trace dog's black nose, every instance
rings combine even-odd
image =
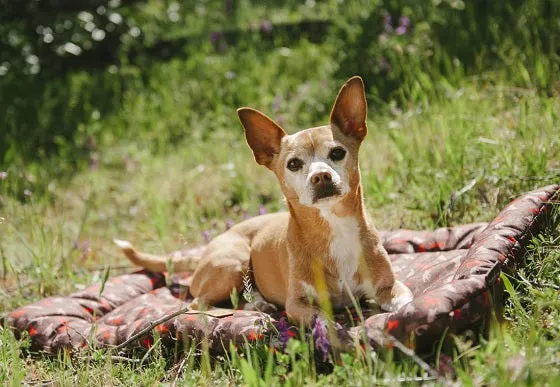
[[[311,179],[312,184],[317,185],[322,184],[329,183],[332,181],[332,177],[330,173],[328,172],[319,172],[315,174],[314,174]]]

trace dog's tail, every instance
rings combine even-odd
[[[198,265],[200,254],[193,254],[177,252],[164,256],[153,255],[137,251],[131,243],[125,240],[113,239],[114,243],[119,246],[128,259],[134,264],[153,272],[163,272],[169,270],[176,272],[192,271],[196,269]]]

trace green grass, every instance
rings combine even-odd
[[[353,2],[321,43],[275,37],[275,43],[262,43],[256,36],[218,53],[209,42],[185,48],[184,58],[141,64],[125,64],[104,70],[64,74],[52,79],[14,77],[0,85],[7,139],[11,139],[0,167],[8,176],[0,182],[0,314],[50,295],[67,294],[103,279],[109,265],[111,275],[132,270],[110,240],[125,237],[144,251],[161,252],[204,243],[204,231],[214,236],[226,229],[226,221],[238,221],[261,210],[276,211],[286,208],[273,174],[254,162],[234,110],[240,106],[254,106],[278,120],[290,132],[326,122],[339,85],[357,71],[368,80],[369,132],[360,154],[365,201],[377,229],[424,229],[492,219],[509,201],[532,188],[560,182],[560,102],[556,75],[559,63],[552,33],[546,49],[531,42],[554,21],[531,13],[531,19],[520,18],[513,8],[503,8],[518,20],[541,20],[534,30],[517,29],[515,37],[503,38],[504,26],[497,11],[491,35],[481,29],[465,35],[459,27],[461,18],[479,23],[478,15],[465,15],[453,10],[446,26],[445,12],[463,2],[447,1],[423,9],[419,2],[396,2]],[[386,350],[375,354],[358,348],[328,365],[314,360],[313,347],[307,340],[294,340],[285,352],[272,353],[261,343],[211,359],[207,353],[188,355],[182,367],[178,352],[166,351],[157,343],[147,356],[138,353],[137,362],[118,361],[101,349],[89,349],[78,356],[28,357],[23,354],[29,340],[16,340],[12,333],[0,327],[0,384],[17,385],[23,382],[53,381],[63,385],[172,383],[269,385],[397,384],[425,376],[414,361]],[[441,357],[426,356],[428,364],[449,363],[460,383],[467,385],[556,385],[560,383],[560,237],[557,228],[533,239],[521,270],[503,280],[509,287],[504,324],[493,324],[486,338],[477,330],[441,341]],[[136,21],[145,30],[147,42],[160,36],[181,36],[186,30],[168,24],[159,2],[140,3]],[[341,6],[335,1],[291,10],[291,0],[279,5],[271,20],[284,23],[303,18],[328,17]],[[393,36],[381,46],[377,45],[383,10],[417,17],[412,35]],[[224,23],[219,15],[206,24],[185,9],[193,34],[204,34]],[[245,0],[230,27],[246,27],[252,5]],[[379,55],[387,58],[395,68],[390,75],[377,70]],[[271,14],[271,7],[258,7],[253,11],[263,18]],[[442,37],[462,43],[453,54]],[[466,50],[461,60],[451,56],[469,46],[486,48]],[[534,11],[541,2],[533,0],[522,5]],[[502,58],[488,70],[489,56]],[[428,61],[421,51],[435,51],[436,55]],[[477,63],[468,68],[464,58]]]
[[[157,252],[203,243],[202,231],[209,230],[214,236],[225,228],[226,219],[241,220],[245,214],[256,214],[261,205],[272,211],[285,208],[273,175],[253,161],[231,107],[222,128],[182,141],[165,153],[146,150],[141,141],[99,147],[99,168],[82,171],[65,178],[42,181],[17,165],[8,169],[8,177],[0,183],[1,204],[1,250],[3,282],[0,311],[4,312],[49,295],[64,294],[101,279],[106,266],[126,263],[110,242],[113,237],[128,238],[144,250]],[[425,228],[491,219],[508,201],[527,190],[558,181],[560,153],[559,100],[537,95],[530,89],[510,89],[467,80],[462,88],[454,90],[445,97],[392,114],[370,113],[369,134],[360,154],[366,202],[377,228]],[[535,240],[526,257],[527,265],[510,280],[514,290],[506,309],[507,323],[492,328],[489,338],[479,338],[479,333],[453,338],[454,343],[443,346],[460,380],[466,384],[553,384],[559,380],[560,304],[555,286],[559,286],[558,263],[560,258],[559,239],[552,233]],[[422,375],[411,359],[393,361],[391,353],[382,353],[372,359],[358,353],[345,355],[329,374],[319,374],[309,353],[309,343],[297,341],[287,352],[270,356],[262,346],[241,354],[232,353],[225,359],[202,367],[197,358],[178,378],[182,383],[245,383],[251,385],[274,382],[333,384],[338,383],[370,384],[374,382],[394,384],[400,378]],[[85,353],[82,359],[72,360],[63,355],[53,358],[22,358],[19,349],[26,341],[16,341],[10,332],[1,330],[0,358],[2,382],[17,384],[21,381],[56,380],[63,384],[151,383],[170,379],[172,363],[156,349],[141,366],[118,362],[95,352]],[[450,203],[452,195],[474,179],[475,185]],[[140,98],[155,98],[157,91],[131,97],[130,107]],[[334,99],[336,88],[325,92],[325,100]],[[30,189],[31,196],[20,195],[23,189]],[[205,127],[196,125],[192,131],[204,131]],[[34,184],[44,187],[41,191],[34,191]],[[289,122],[296,123],[299,117],[290,117]],[[138,119],[138,112],[127,119]]]

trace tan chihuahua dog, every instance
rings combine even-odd
[[[310,324],[314,315],[321,313],[318,304],[322,293],[327,293],[332,306],[337,309],[352,305],[352,298],[374,300],[385,310],[393,312],[412,300],[412,293],[404,284],[396,280],[386,251],[375,228],[370,222],[364,209],[358,157],[360,145],[367,133],[366,121],[367,109],[363,83],[360,77],[352,77],[340,90],[331,113],[329,125],[307,129],[288,136],[280,126],[261,112],[248,108],[238,108],[239,118],[245,130],[246,138],[257,162],[275,173],[287,202],[289,212],[258,216],[242,222],[212,240],[199,258],[175,256],[155,256],[138,252],[126,241],[115,241],[133,263],[152,271],[165,271],[168,263],[172,263],[175,271],[194,270],[190,291],[196,298],[192,305],[195,309],[200,302],[210,305],[227,300],[234,288],[241,293],[243,275],[251,269],[256,286],[264,299],[260,298],[252,306],[262,310],[268,302],[285,308],[289,317],[299,323]]]

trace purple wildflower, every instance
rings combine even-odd
[[[406,28],[410,27],[411,23],[409,18],[406,16],[401,16],[399,20],[401,26],[408,27]]]
[[[262,206],[260,206],[258,211],[259,215],[263,215],[268,213],[268,211],[265,207],[261,205]]]
[[[399,20],[399,27],[396,28],[395,33],[398,35],[402,35],[406,34],[409,30],[410,26],[410,19],[406,16],[401,16]]]
[[[331,346],[331,344],[328,338],[328,333],[327,326],[326,322],[323,321],[317,316],[313,325],[312,334],[315,342],[315,346],[318,351],[322,356],[324,361],[328,360],[328,356]]]
[[[452,377],[456,376],[456,371],[454,367],[453,366],[453,359],[449,356],[444,354],[440,354],[439,361],[438,371],[440,375],[446,375]]]
[[[0,173],[0,180],[5,180],[7,177],[8,173],[4,171],[3,171],[1,172]]]
[[[30,189],[25,189],[23,192],[25,196],[30,197],[32,195],[32,191],[28,190]]]
[[[232,226],[233,228],[234,222],[234,221],[230,219],[227,219],[225,223],[226,226],[226,230],[229,230]]]
[[[289,326],[290,326],[286,317],[282,317],[278,323],[277,322],[277,327],[280,337],[281,342],[284,347],[286,346],[291,337],[289,333]]]
[[[220,32],[212,32],[210,35],[210,39],[213,44],[214,44],[218,43],[221,39],[222,37],[222,33]]]
[[[403,26],[398,26],[400,27],[397,27],[395,31],[396,35],[403,35],[407,33],[407,28]]]
[[[392,19],[390,14],[389,13],[385,13],[383,17],[383,22],[384,30],[387,32],[391,32],[393,28],[392,27]]]
[[[81,243],[79,242],[76,243],[76,250],[80,250],[82,254],[81,257],[81,259],[87,259],[91,251],[89,241],[85,241]]]
[[[270,34],[271,33],[273,29],[273,25],[271,21],[269,20],[264,20],[261,24],[260,28],[262,32],[266,34]]]
[[[204,230],[202,234],[206,243],[210,242],[210,241],[212,238],[211,234],[209,230]]]

